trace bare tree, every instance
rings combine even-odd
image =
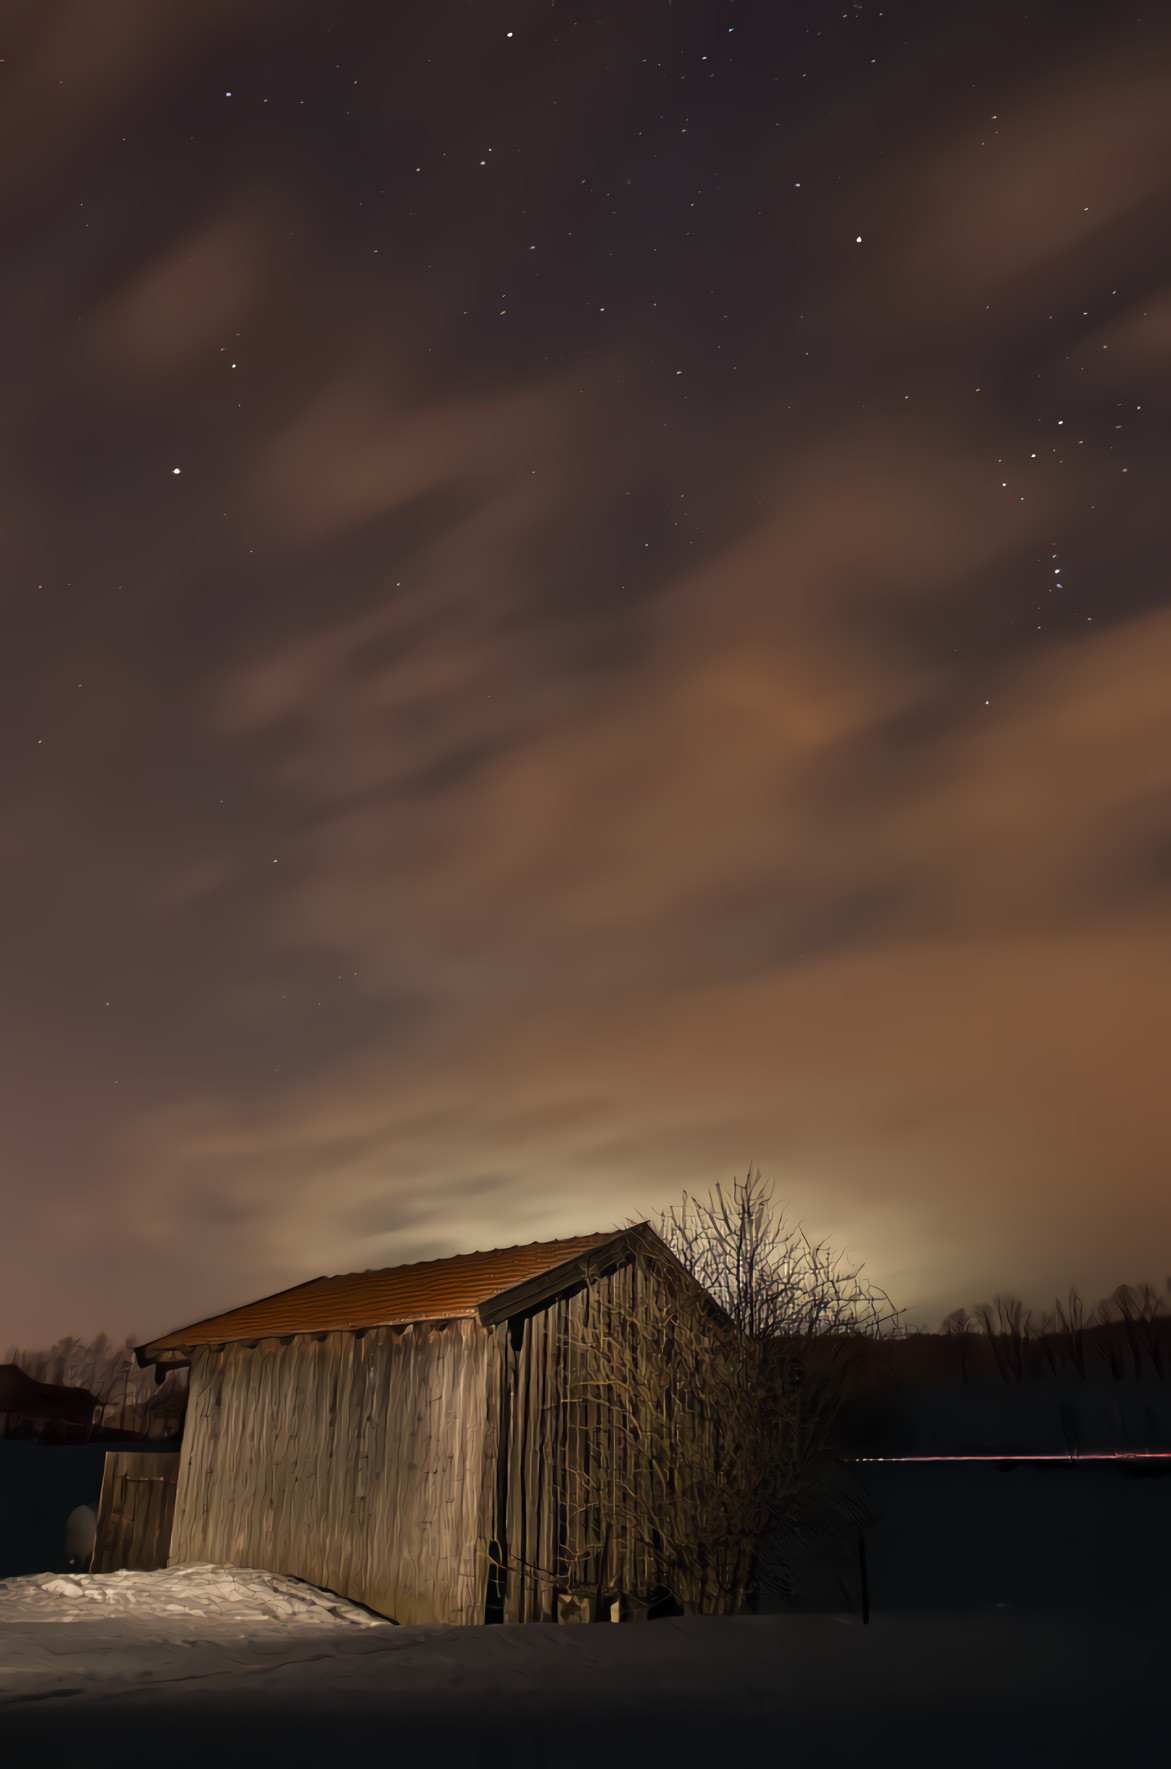
[[[1053,1314],[1042,1316],[1040,1328],[1048,1363],[1053,1374],[1058,1374],[1062,1357],[1067,1358],[1080,1378],[1086,1377],[1086,1336],[1087,1324],[1083,1303],[1075,1288],[1071,1287],[1066,1306],[1055,1298]]]
[[[977,1306],[976,1312],[992,1350],[1000,1376],[1007,1382],[1022,1382],[1027,1374],[1028,1346],[1032,1337],[1031,1314],[1018,1299],[1008,1296],[996,1296],[993,1306],[983,1302]]]
[[[623,1281],[596,1288],[572,1328],[566,1355],[570,1378],[559,1404],[567,1410],[566,1458],[557,1486],[566,1526],[565,1578],[571,1591],[589,1591],[595,1615],[621,1584],[643,1596],[661,1585],[692,1610],[729,1613],[741,1608],[753,1589],[757,1544],[787,1508],[805,1453],[804,1421],[778,1361],[709,1302],[670,1259],[660,1256],[620,1274]]]
[[[1149,1359],[1157,1375],[1163,1377],[1166,1373],[1165,1347],[1167,1342],[1166,1323],[1168,1309],[1166,1301],[1152,1285],[1145,1283],[1139,1286],[1121,1284],[1099,1306],[1096,1319],[1106,1328],[1121,1321],[1137,1379],[1142,1373],[1144,1357]],[[1117,1379],[1123,1373],[1121,1356],[1110,1358],[1110,1343],[1108,1339],[1101,1349],[1112,1365],[1112,1372]],[[1166,1286],[1171,1291],[1171,1278]]]
[[[833,1433],[852,1368],[858,1363],[865,1342],[906,1335],[901,1316],[886,1292],[868,1281],[825,1241],[813,1242],[800,1223],[791,1227],[775,1202],[773,1189],[749,1163],[744,1180],[733,1177],[730,1194],[718,1183],[703,1201],[684,1195],[683,1205],[660,1215],[660,1238],[762,1353],[758,1381],[767,1399],[765,1431],[771,1442],[773,1500],[767,1524],[757,1538],[751,1585],[788,1595],[792,1589],[794,1556],[815,1541],[833,1542],[873,1521],[833,1452]],[[766,1535],[774,1538],[767,1571],[764,1547]]]
[[[896,1330],[902,1311],[896,1310],[885,1292],[861,1280],[861,1267],[844,1269],[844,1254],[831,1252],[826,1242],[812,1243],[800,1224],[790,1228],[774,1204],[773,1191],[750,1166],[744,1181],[733,1178],[730,1197],[718,1183],[705,1201],[684,1196],[683,1205],[660,1214],[658,1233],[674,1254],[746,1335],[755,1340],[805,1341],[843,1334],[875,1338]]]
[[[867,1512],[837,1476],[829,1444],[852,1348],[898,1328],[900,1311],[829,1248],[785,1224],[758,1172],[733,1182],[730,1197],[718,1184],[706,1201],[690,1198],[658,1219],[669,1257],[655,1265],[655,1306],[612,1292],[592,1304],[569,1352],[573,1373],[565,1396],[577,1449],[566,1463],[563,1502],[568,1520],[566,1569],[571,1587],[591,1586],[595,1611],[607,1585],[609,1556],[642,1586],[659,1583],[688,1605],[724,1613],[741,1608],[767,1578],[760,1553],[765,1538],[780,1529],[794,1545],[869,1521]]]

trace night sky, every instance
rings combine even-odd
[[[0,1334],[30,1347],[71,1332],[158,1333],[313,1276],[611,1227],[759,1165],[796,1221],[847,1250],[916,1322],[1009,1289],[1043,1305],[1075,1282],[1087,1299],[1170,1271],[1171,621],[1167,590],[1171,273],[1171,31],[1154,5],[632,0],[369,0],[11,0],[0,6],[0,518],[3,909]]]

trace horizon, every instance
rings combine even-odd
[[[1069,1313],[1074,1305],[1085,1311],[1073,1330],[1091,1330],[1107,1327],[1125,1327],[1126,1320],[1118,1305],[1119,1292],[1127,1291],[1138,1300],[1144,1291],[1161,1303],[1143,1318],[1159,1320],[1171,1319],[1171,1276],[1161,1286],[1150,1279],[1124,1280],[1096,1298],[1081,1295],[1074,1286],[1042,1303],[1001,1290],[980,1301],[957,1305],[934,1324],[898,1306],[895,1298],[896,1319],[873,1336],[879,1339],[926,1336],[942,1338],[1012,1336],[1015,1329],[1005,1326],[1000,1307],[1022,1306],[1020,1332],[1032,1337],[1069,1335]],[[42,1343],[24,1343],[0,1331],[0,1341],[15,1353],[45,1355],[71,1339],[79,1350],[91,1350],[97,1342],[105,1338],[107,1350],[143,1346],[167,1334],[298,1287],[295,1283],[278,1290],[253,1294],[215,1310],[187,1316],[168,1325],[156,1325],[146,1334],[129,1329],[119,1334],[100,1327],[87,1332],[63,1331]],[[339,1278],[396,1269],[393,1265],[348,1272],[316,1274],[317,1279]],[[503,1247],[467,1250],[467,1253],[510,1250]],[[964,1322],[948,1326],[961,1309],[965,1314]],[[424,1260],[403,1262],[404,1266],[436,1262]],[[998,1326],[990,1328],[988,1322],[994,1315]],[[301,1285],[316,1279],[301,1279]]]

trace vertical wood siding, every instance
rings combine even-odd
[[[589,1464],[612,1468],[613,1480],[636,1490],[650,1479],[649,1471],[634,1465],[630,1435],[608,1429],[609,1412],[594,1398],[569,1399],[578,1365],[577,1345],[594,1309],[606,1302],[649,1319],[655,1311],[655,1276],[647,1263],[637,1259],[526,1316],[519,1350],[513,1350],[505,1326],[498,1329],[492,1360],[493,1409],[496,1416],[510,1410],[507,1449],[508,1476],[502,1528],[498,1511],[496,1530],[506,1541],[509,1570],[505,1586],[505,1621],[557,1621],[557,1588],[564,1585],[565,1554],[605,1540],[609,1506],[601,1493],[588,1511],[579,1512],[580,1474]],[[600,1576],[632,1593],[649,1593],[657,1578],[644,1545],[630,1539],[620,1520],[613,1527],[603,1568],[600,1551],[587,1555],[576,1571],[594,1584]]]
[[[169,1563],[220,1562],[291,1574],[365,1604],[402,1623],[482,1621],[486,1594],[487,1477],[495,1459],[488,1428],[487,1360],[500,1335],[463,1320],[441,1327],[384,1328],[197,1349],[192,1353],[189,1398]]]
[[[124,1570],[154,1570],[165,1566],[171,1533],[179,1457],[178,1453],[106,1452],[95,1532],[95,1544],[89,1570],[95,1574]]]

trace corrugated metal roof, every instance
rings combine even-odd
[[[146,1363],[164,1351],[265,1337],[472,1317],[482,1303],[624,1235],[625,1229],[605,1233],[485,1251],[371,1271],[317,1279],[159,1337],[137,1349],[139,1362]]]

